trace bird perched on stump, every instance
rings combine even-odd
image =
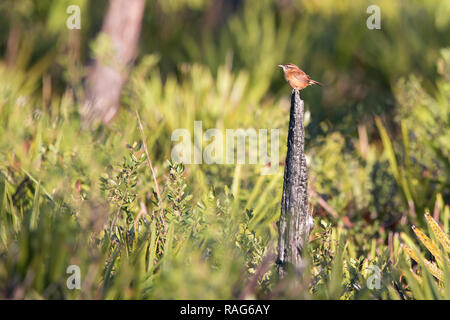
[[[300,68],[293,64],[287,64],[283,65],[277,65],[283,69],[286,81],[288,82],[293,89],[301,90],[305,88],[310,85],[315,84],[322,86],[320,82],[310,79],[310,76],[303,72]]]

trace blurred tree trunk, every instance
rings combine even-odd
[[[204,24],[204,28],[215,31],[228,19],[230,15],[237,11],[237,8],[245,1],[241,0],[212,0],[209,4],[209,8],[205,11]]]
[[[5,57],[6,66],[11,67],[15,65],[17,55],[18,55],[20,39],[20,29],[18,23],[13,22],[9,31],[6,50]]]
[[[119,107],[121,90],[128,77],[130,68],[137,54],[137,46],[141,28],[145,5],[145,0],[110,0],[108,9],[103,22],[101,33],[107,35],[111,41],[113,53],[109,54],[107,59],[104,57],[98,57],[88,75],[85,101],[81,108],[81,114],[85,125],[91,125],[93,121],[100,121],[107,124],[115,115]]]

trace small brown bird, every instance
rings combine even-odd
[[[293,64],[287,64],[283,65],[277,65],[283,69],[286,81],[288,82],[293,89],[296,89],[301,90],[305,88],[310,85],[315,84],[322,86],[322,84],[321,83],[314,80],[310,79],[309,75],[308,75],[295,65]]]

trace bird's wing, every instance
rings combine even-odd
[[[305,82],[309,82],[310,78],[306,73],[299,69],[300,70],[297,70],[294,74],[293,72],[294,77],[300,81]]]

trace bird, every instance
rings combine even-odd
[[[285,78],[290,85],[293,89],[301,90],[305,88],[310,85],[316,84],[322,86],[320,82],[310,79],[310,76],[308,75],[297,66],[294,64],[286,64],[282,65],[277,65],[283,69]]]

